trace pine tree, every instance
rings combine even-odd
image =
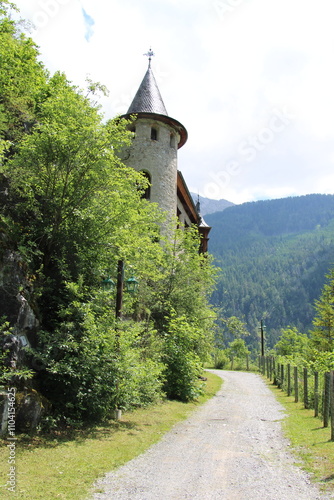
[[[328,281],[324,286],[320,299],[315,302],[316,315],[313,321],[314,328],[312,331],[312,342],[317,349],[321,351],[332,351],[334,348],[334,269],[332,269],[326,277]]]

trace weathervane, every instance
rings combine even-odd
[[[151,65],[151,60],[154,55],[155,55],[151,48],[150,48],[148,52],[145,54],[143,55],[146,56],[149,58],[149,68]]]

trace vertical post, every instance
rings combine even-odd
[[[281,367],[280,363],[277,363],[277,384],[276,384],[279,389],[281,386]]]
[[[248,372],[249,370],[249,355],[247,352],[246,357],[246,368]]]
[[[308,395],[308,372],[307,368],[305,368],[303,369],[304,381],[304,408],[307,409],[309,408]]]
[[[330,374],[331,373],[327,372],[324,375],[324,399],[323,420],[323,427],[328,427],[329,423],[330,403]]]
[[[334,441],[334,371],[333,369],[330,373],[330,404],[331,422],[331,441]]]
[[[276,361],[274,356],[272,359],[273,378],[273,385],[277,385],[277,381],[276,366]]]
[[[299,398],[298,383],[298,367],[295,366],[294,369],[294,388],[295,398],[295,402],[298,402]]]
[[[290,396],[291,394],[291,366],[289,363],[287,366],[287,395]]]
[[[272,381],[272,363],[273,359],[271,355],[269,361],[269,380]]]
[[[119,260],[118,262],[117,271],[117,282],[116,303],[116,309],[115,311],[116,319],[120,319],[122,314],[123,291],[124,281],[124,264],[123,260]]]
[[[260,323],[261,339],[261,354],[263,358],[264,355],[264,333],[263,320],[262,318]]]
[[[281,364],[281,388],[283,391],[285,379],[284,368],[284,364]]]
[[[317,370],[314,374],[314,416],[317,417],[318,417],[319,411],[319,374]]]

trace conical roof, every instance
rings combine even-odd
[[[126,114],[148,113],[152,113],[169,116],[168,114],[163,101],[154,76],[150,66],[149,67],[134,98]]]
[[[183,125],[175,119],[170,117],[167,112],[149,62],[149,66],[137,92],[126,114],[125,114],[120,117],[128,119],[133,115],[137,115],[137,118],[153,118],[168,124],[172,127],[179,133],[180,137],[178,148],[182,147],[187,140],[187,131]]]

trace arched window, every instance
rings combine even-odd
[[[151,188],[151,175],[146,171],[141,171],[141,174],[146,178],[149,183],[149,184],[145,189],[142,194],[142,198],[145,199],[150,200]]]
[[[151,140],[157,141],[158,139],[158,131],[156,127],[151,127]]]

